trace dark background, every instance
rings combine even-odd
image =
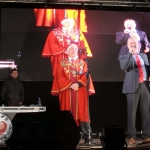
[[[126,97],[122,93],[122,85],[124,77],[124,72],[120,70],[119,63],[117,59],[118,55],[121,45],[117,45],[115,42],[115,33],[118,31],[123,31],[124,27],[123,23],[125,19],[130,18],[134,19],[137,24],[137,29],[142,30],[146,32],[150,41],[150,30],[149,26],[150,22],[150,12],[132,12],[114,11],[86,10],[86,22],[88,27],[88,31],[85,35],[91,49],[93,56],[92,58],[88,58],[88,64],[94,83],[96,94],[89,97],[91,120],[91,124],[93,132],[97,132],[101,131],[104,125],[122,125],[126,130]],[[33,104],[37,104],[38,98],[40,97],[42,101],[42,105],[46,106],[48,112],[53,111],[59,111],[59,106],[58,97],[51,96],[50,93],[52,83],[51,68],[50,63],[48,58],[42,58],[41,55],[44,44],[47,36],[51,28],[43,27],[37,27],[34,13],[33,9],[17,8],[1,8],[1,19],[0,54],[0,60],[13,59],[20,69],[20,77],[23,82],[25,89],[26,94],[24,104],[27,105]],[[0,69],[0,87],[2,86],[3,82],[9,75],[10,69]],[[137,123],[137,128],[140,132],[140,117],[138,114]],[[17,56],[18,52],[22,53],[21,54],[21,58]]]

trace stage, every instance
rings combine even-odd
[[[59,142],[56,137],[61,137],[62,140],[63,138],[64,144],[67,140],[68,143],[73,141],[74,144],[74,139],[78,136],[76,130],[75,132],[76,126],[72,120],[72,116],[70,112],[66,112],[54,111],[42,112],[47,110],[47,107],[35,107],[31,106],[29,107],[23,107],[17,108],[19,107],[13,107],[13,111],[17,114],[16,117],[18,117],[14,120],[13,118],[13,122],[15,123],[19,122],[23,122],[23,124],[19,124],[19,126],[22,125],[22,130],[18,131],[20,132],[24,131],[22,134],[25,136],[20,136],[20,134],[17,135],[17,139],[15,141],[18,145],[18,140],[25,138],[27,140],[25,143],[29,142],[28,135],[24,134],[26,133],[30,134],[29,133],[34,135],[34,132],[39,132],[40,130],[40,135],[44,134],[47,133],[50,137],[45,136],[46,141],[45,144],[48,143],[49,147],[51,147],[50,150],[60,150],[56,148],[54,148],[55,146],[51,140],[56,141],[59,145]],[[103,149],[101,144],[100,137],[102,130],[103,129],[101,124],[106,124],[106,118],[107,114],[106,113],[104,118],[104,116],[102,120],[97,118],[101,118],[99,112],[95,120],[93,118],[95,118],[94,114],[92,113],[92,129],[93,133],[92,136],[93,140],[93,144],[90,146],[86,147],[77,145],[74,150],[89,149]],[[141,142],[141,133],[137,131],[137,135],[136,142],[134,145],[129,145],[128,144],[127,149],[150,150],[150,143],[146,144],[139,145]],[[9,115],[13,113],[8,112],[12,109],[11,107],[1,107],[1,113],[6,113],[12,119],[13,117]],[[5,143],[1,143],[0,146],[0,150],[11,150]],[[117,119],[113,119],[111,123],[109,124],[118,124]],[[71,131],[73,131],[69,135],[69,139],[65,140],[66,136]],[[35,129],[32,133],[29,126],[28,125],[29,123],[31,127]],[[43,123],[43,121],[47,123],[43,124],[46,126],[42,128],[40,128]],[[14,127],[18,130],[18,125],[14,123]],[[126,141],[128,143],[127,133],[125,131]],[[44,143],[44,139],[40,136],[40,141]],[[26,150],[26,149],[18,148],[18,149],[19,150]],[[12,139],[13,141],[13,136],[11,136],[11,137],[8,141]],[[79,143],[83,142],[82,138],[80,141],[79,139]],[[93,112],[95,113],[94,107],[92,107]],[[118,111],[115,108],[113,112]],[[41,129],[45,128],[46,132]],[[71,129],[74,125],[75,129]],[[29,111],[30,108],[30,113],[26,113]],[[125,126],[123,123],[120,125]],[[25,110],[25,113],[21,112]],[[101,112],[101,116],[104,115]],[[108,119],[112,119],[109,116]],[[98,126],[98,129],[94,128]],[[62,135],[60,132],[63,131]],[[30,148],[26,148],[29,150],[30,150]],[[94,131],[99,131],[100,132],[96,132]],[[105,98],[105,102],[106,104],[106,100]],[[18,111],[20,112],[22,113],[18,113]],[[17,149],[13,149],[13,150],[17,150]],[[103,88],[105,87],[106,88],[104,85]],[[100,106],[102,105],[97,105]],[[58,125],[60,126],[55,126]],[[80,135],[81,137],[81,132]],[[50,138],[53,137],[52,139]]]
[[[73,150],[92,150],[94,149],[99,150],[103,149],[101,145],[101,142],[98,136],[94,136],[93,140],[93,144],[90,146],[78,146]],[[136,138],[136,143],[133,145],[128,145],[127,148],[127,149],[134,150],[150,150],[150,143],[140,145],[141,141],[141,138]],[[4,143],[0,143],[0,150],[11,150],[11,149],[10,147],[6,147],[8,146]],[[20,148],[16,149],[18,148],[12,150],[25,150],[27,149]],[[83,140],[80,140],[79,143],[83,143]],[[128,144],[128,139],[126,137],[126,141]],[[49,144],[49,149],[51,150],[50,146]],[[124,147],[123,149],[125,149]],[[30,150],[29,148],[28,150]],[[32,150],[34,150],[33,148]]]
[[[131,149],[136,150],[150,150],[150,143],[145,144],[141,144],[141,140],[142,142],[141,138],[136,138],[136,143],[132,145],[130,144],[128,144],[128,138],[126,138],[127,145],[127,149],[133,150]],[[93,145],[90,147],[82,147],[84,146],[80,147],[77,147],[76,150],[80,150],[85,149],[85,150],[92,149],[90,150],[95,149],[100,150],[101,149],[105,149],[103,148],[102,147],[101,142],[99,138],[97,137],[96,139],[96,136],[93,140]],[[81,143],[84,141],[82,140],[79,142]],[[125,149],[124,147],[123,149]]]

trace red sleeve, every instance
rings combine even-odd
[[[84,86],[87,86],[89,93],[89,95],[94,94],[95,94],[95,91],[91,76],[92,75],[88,74],[88,70],[86,62],[84,65],[83,74],[84,75],[80,75],[82,76],[78,79],[78,82]]]
[[[53,55],[57,55],[65,51],[66,49],[66,48],[59,44],[57,40],[56,36],[55,36],[53,31],[51,31],[48,36],[47,38],[43,49],[42,54],[43,57],[47,57]]]

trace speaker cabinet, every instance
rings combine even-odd
[[[102,147],[108,149],[122,149],[125,145],[127,148],[127,144],[125,140],[125,133],[124,129],[120,126],[105,126],[102,130],[102,136],[100,138]]]
[[[48,112],[32,113],[20,113],[16,114],[12,121],[13,127],[13,131],[12,135],[6,142],[7,146],[12,147],[34,148],[39,149],[54,149],[52,150],[59,149],[74,149],[78,143],[80,139],[80,134],[79,129],[72,115],[69,111],[62,111],[58,112],[52,112],[46,113]]]

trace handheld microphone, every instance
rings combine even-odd
[[[135,50],[136,46],[131,46],[132,50],[131,49],[132,54],[134,52],[133,47]]]

